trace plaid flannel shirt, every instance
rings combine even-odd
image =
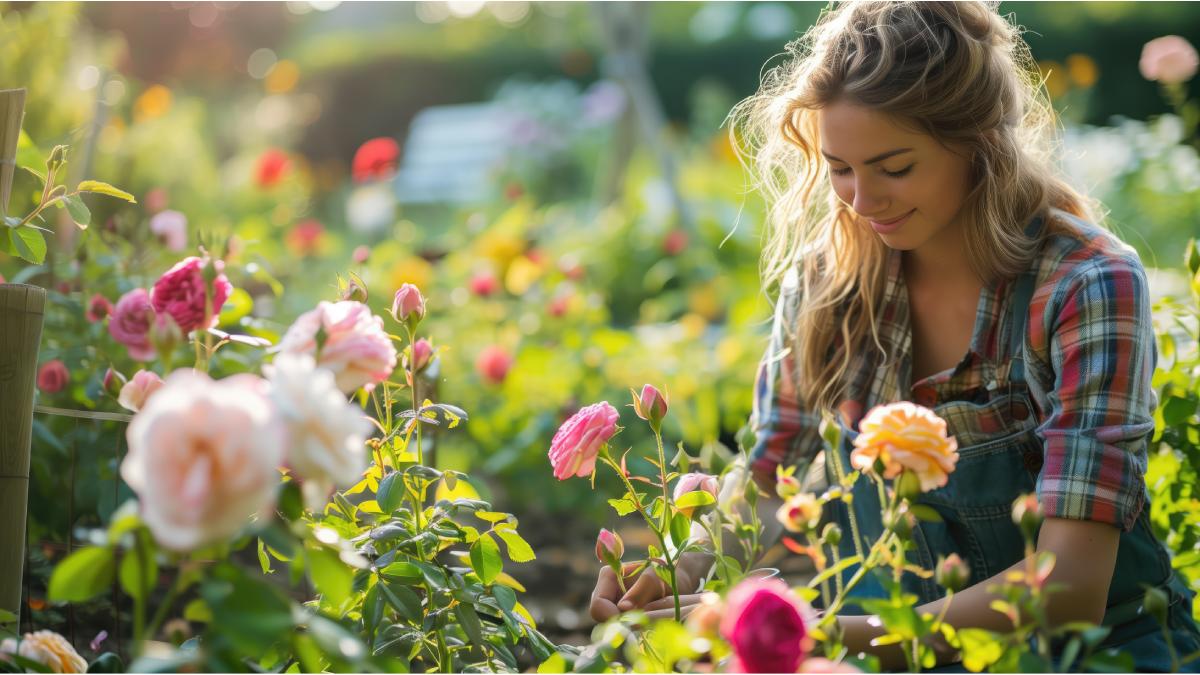
[[[1105,522],[1129,531],[1144,505],[1148,440],[1154,428],[1155,394],[1150,383],[1157,359],[1146,276],[1137,254],[1109,232],[1054,210],[1036,266],[1036,290],[1031,301],[1023,345],[1029,390],[1039,421],[1037,432],[1043,443],[1043,464],[1037,479],[1037,494],[1047,516]],[[928,407],[963,399],[982,403],[1007,379],[1008,361],[1000,351],[1008,342],[1014,279],[988,284],[981,292],[969,351],[954,368],[911,383],[912,352],[908,297],[901,271],[901,252],[892,250],[879,338],[890,357],[885,359],[873,348],[854,356],[843,401],[838,407],[843,419],[855,426],[866,410],[879,405],[906,399]],[[803,405],[795,386],[795,367],[784,328],[795,316],[800,299],[794,275],[781,288],[768,347],[757,372],[751,423],[757,437],[750,453],[752,470],[762,483],[773,483],[776,465],[796,465],[800,476],[823,446],[819,434],[820,415]],[[962,447],[1002,437],[1014,423],[1004,414],[955,416],[953,406],[946,406],[947,425]]]

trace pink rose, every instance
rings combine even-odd
[[[187,246],[187,217],[180,212],[172,210],[164,210],[153,216],[150,221],[149,228],[164,244],[169,250],[178,252],[184,250]]]
[[[139,497],[142,517],[159,544],[171,550],[188,551],[213,542],[224,541],[238,532],[252,515],[269,513],[279,481],[278,467],[284,462],[285,432],[259,378],[246,374],[218,382],[188,368],[173,372],[130,423],[127,430],[128,452],[120,467],[121,476]]]
[[[716,499],[719,495],[719,481],[717,476],[703,473],[688,473],[681,476],[676,483],[672,497],[677,500],[683,495],[690,492],[701,491],[709,493]],[[693,506],[678,509],[689,519],[698,507]]]
[[[433,349],[431,344],[426,338],[420,338],[411,346],[411,367],[413,371],[419,372],[427,366],[432,358],[433,354]]]
[[[118,398],[119,404],[126,409],[136,413],[144,407],[146,402],[163,384],[162,378],[152,371],[139,370],[131,379],[122,386]]]
[[[45,363],[39,368],[36,379],[38,388],[45,393],[54,394],[63,390],[70,382],[70,374],[64,363],[60,360],[55,359]]]
[[[721,633],[731,645],[735,655],[730,667],[730,672],[757,673],[795,673],[809,650],[809,641],[804,618],[805,608],[783,580],[777,579],[748,578],[731,590],[726,601],[726,610],[721,623]]]
[[[1166,84],[1178,84],[1188,81],[1196,74],[1200,59],[1195,48],[1185,39],[1175,34],[1154,39],[1144,45],[1139,62],[1139,70],[1147,80],[1156,81]]]
[[[486,381],[492,384],[499,384],[503,382],[512,366],[513,358],[501,347],[494,344],[483,349],[477,358],[475,366],[478,374]]]
[[[300,316],[288,330],[280,342],[279,351],[285,353],[314,355],[318,366],[332,372],[341,391],[350,393],[365,385],[368,389],[388,378],[396,366],[397,354],[390,338],[384,330],[382,319],[372,314],[366,305],[355,301],[323,302],[314,309]],[[318,351],[318,332],[322,341]]]
[[[154,285],[151,297],[155,312],[170,314],[185,335],[196,329],[205,330],[216,326],[220,309],[232,291],[232,286],[223,274],[216,275],[211,291],[211,314],[206,324],[206,290],[205,271],[208,261],[192,256],[182,260],[165,273]]]
[[[89,322],[94,323],[101,321],[113,312],[113,306],[111,302],[101,294],[95,294],[89,301],[85,315],[85,317]]]
[[[108,326],[110,335],[118,342],[126,347],[131,358],[140,361],[147,361],[154,358],[155,353],[150,343],[149,332],[155,315],[148,292],[144,289],[139,288],[128,292],[121,297],[114,308]]]
[[[426,314],[425,301],[417,286],[405,282],[395,294],[391,314],[399,323],[405,323],[411,320],[419,322]]]
[[[619,417],[617,411],[608,403],[603,401],[583,408],[565,422],[558,430],[552,440],[548,455],[556,478],[562,481],[572,476],[585,477],[593,472],[597,456],[601,447],[616,433],[616,423]]]

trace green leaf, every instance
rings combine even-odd
[[[511,515],[507,513],[479,510],[474,512],[474,516],[482,520],[493,523],[508,519]]]
[[[636,511],[636,505],[630,499],[608,499],[608,503],[616,510],[619,516],[624,516]]]
[[[458,602],[455,607],[455,612],[460,624],[472,643],[481,647],[484,643],[482,628],[479,616],[475,610],[470,604],[463,602]]]
[[[14,623],[18,621],[17,615],[10,611],[2,609],[0,609],[0,624]]]
[[[257,542],[257,556],[263,574],[270,574],[274,571],[271,565],[270,558],[267,553],[266,546],[263,540],[260,537]]]
[[[134,599],[147,599],[157,582],[158,566],[154,553],[153,546],[146,540],[146,536],[143,530],[135,539],[136,543],[133,549],[126,552],[122,557],[118,572],[120,584],[127,594]]]
[[[136,204],[137,202],[134,196],[109,184],[103,182],[92,180],[85,180],[79,183],[76,191],[81,192],[89,192],[103,194],[121,199],[130,203]]]
[[[397,561],[380,570],[380,573],[386,576],[394,578],[405,583],[419,583],[423,578],[423,574],[420,568],[411,562],[407,561]]]
[[[90,211],[79,195],[67,195],[62,199],[72,219],[80,228],[85,229],[90,223],[91,215]]]
[[[670,522],[670,532],[672,540],[676,546],[682,546],[685,541],[689,538],[691,526],[689,518],[681,513],[675,513]]]
[[[680,509],[691,508],[697,508],[714,504],[716,500],[712,494],[706,491],[700,490],[685,493],[675,500],[676,507]]]
[[[79,602],[87,600],[108,590],[114,579],[116,569],[113,551],[107,547],[88,547],[76,551],[62,561],[55,569],[51,577],[48,590],[48,599],[54,602]]]
[[[379,586],[386,600],[402,617],[419,626],[422,624],[423,619],[421,599],[411,588],[403,585],[388,583],[384,583]]]
[[[516,604],[516,596],[514,590],[506,586],[498,584],[491,588],[492,595],[494,596],[502,609],[507,612],[512,612]]]
[[[11,228],[8,232],[11,251],[21,258],[29,262],[40,265],[45,259],[47,247],[43,234],[33,227],[24,226],[19,228]]]
[[[909,504],[909,510],[914,516],[920,520],[930,522],[943,522],[942,518],[936,510],[930,506],[922,504]]]
[[[212,621],[212,613],[203,599],[197,598],[191,601],[184,607],[183,618],[189,621],[200,623],[207,623]]]
[[[568,671],[568,665],[565,658],[559,653],[555,652],[547,659],[540,664],[537,669],[537,673],[542,674],[564,673]]]
[[[826,569],[822,572],[814,577],[807,585],[811,588],[815,588],[822,582],[839,573],[843,570],[861,561],[861,556],[856,555],[841,559],[838,563]]]
[[[516,563],[522,563],[534,560],[536,556],[530,545],[514,530],[507,529],[505,530],[497,530],[496,534],[506,543],[510,560]]]
[[[106,652],[99,655],[87,668],[87,673],[123,673],[127,671],[119,655],[113,652]]]
[[[325,547],[306,549],[309,575],[314,585],[332,607],[340,607],[351,594],[353,573],[340,559],[337,552]]]
[[[381,510],[386,513],[391,513],[400,507],[405,496],[405,488],[401,472],[393,471],[382,478],[379,482],[379,486],[376,493],[377,501]]]
[[[502,561],[498,544],[491,536],[480,536],[470,548],[470,559],[472,567],[484,585],[491,585],[502,568]]]
[[[1189,418],[1196,413],[1199,401],[1173,396],[1167,400],[1163,406],[1162,411],[1164,423],[1169,426],[1175,426],[1184,422]]]
[[[982,629],[970,628],[959,629],[957,635],[961,643],[961,649],[963,657],[963,664],[970,672],[981,672],[989,666],[998,661],[1003,652],[1003,644],[990,632]]]

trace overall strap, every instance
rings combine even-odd
[[[1029,309],[1036,283],[1037,267],[1035,264],[1031,269],[1026,270],[1017,280],[1011,307],[1012,316],[1010,324],[1009,341],[1010,368],[1008,378],[1009,386],[1025,383],[1025,373],[1023,347]],[[1025,229],[1027,237],[1034,238],[1040,232],[1043,221],[1042,216],[1036,216]]]

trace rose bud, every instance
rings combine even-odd
[[[1020,526],[1024,536],[1028,542],[1034,542],[1039,528],[1043,519],[1043,515],[1040,503],[1034,493],[1019,496],[1014,502],[1012,512],[1013,522]]]
[[[776,467],[776,491],[779,497],[785,500],[797,494],[801,491],[802,486],[800,482],[793,473],[793,469],[790,468],[785,470],[780,467]]]
[[[426,310],[425,301],[418,288],[414,284],[405,283],[395,294],[391,314],[397,321],[408,325],[410,330],[414,330],[419,322],[424,318]]]
[[[429,364],[433,355],[433,349],[430,342],[424,338],[420,338],[406,352],[406,357],[412,358],[409,362],[411,371],[420,372]]]
[[[668,412],[668,404],[662,393],[652,385],[645,384],[640,395],[634,394],[634,408],[638,417],[649,422],[651,426],[656,432],[660,430],[662,420]]]
[[[970,568],[956,552],[947,557],[939,557],[935,572],[935,581],[952,592],[956,592],[965,588],[970,578]]]
[[[599,561],[613,568],[616,572],[620,573],[621,559],[624,552],[623,540],[615,533],[606,529],[601,529],[597,537],[595,552]]]
[[[892,510],[885,514],[884,523],[886,528],[894,532],[903,540],[909,539],[916,524],[916,520],[912,513],[907,510],[906,504],[902,503],[894,510]]]
[[[830,546],[836,546],[840,543],[842,532],[839,525],[831,522],[827,524],[822,533],[822,540]]]
[[[108,394],[114,398],[119,397],[121,391],[127,380],[121,373],[110,367],[107,369],[103,379],[103,390]]]

